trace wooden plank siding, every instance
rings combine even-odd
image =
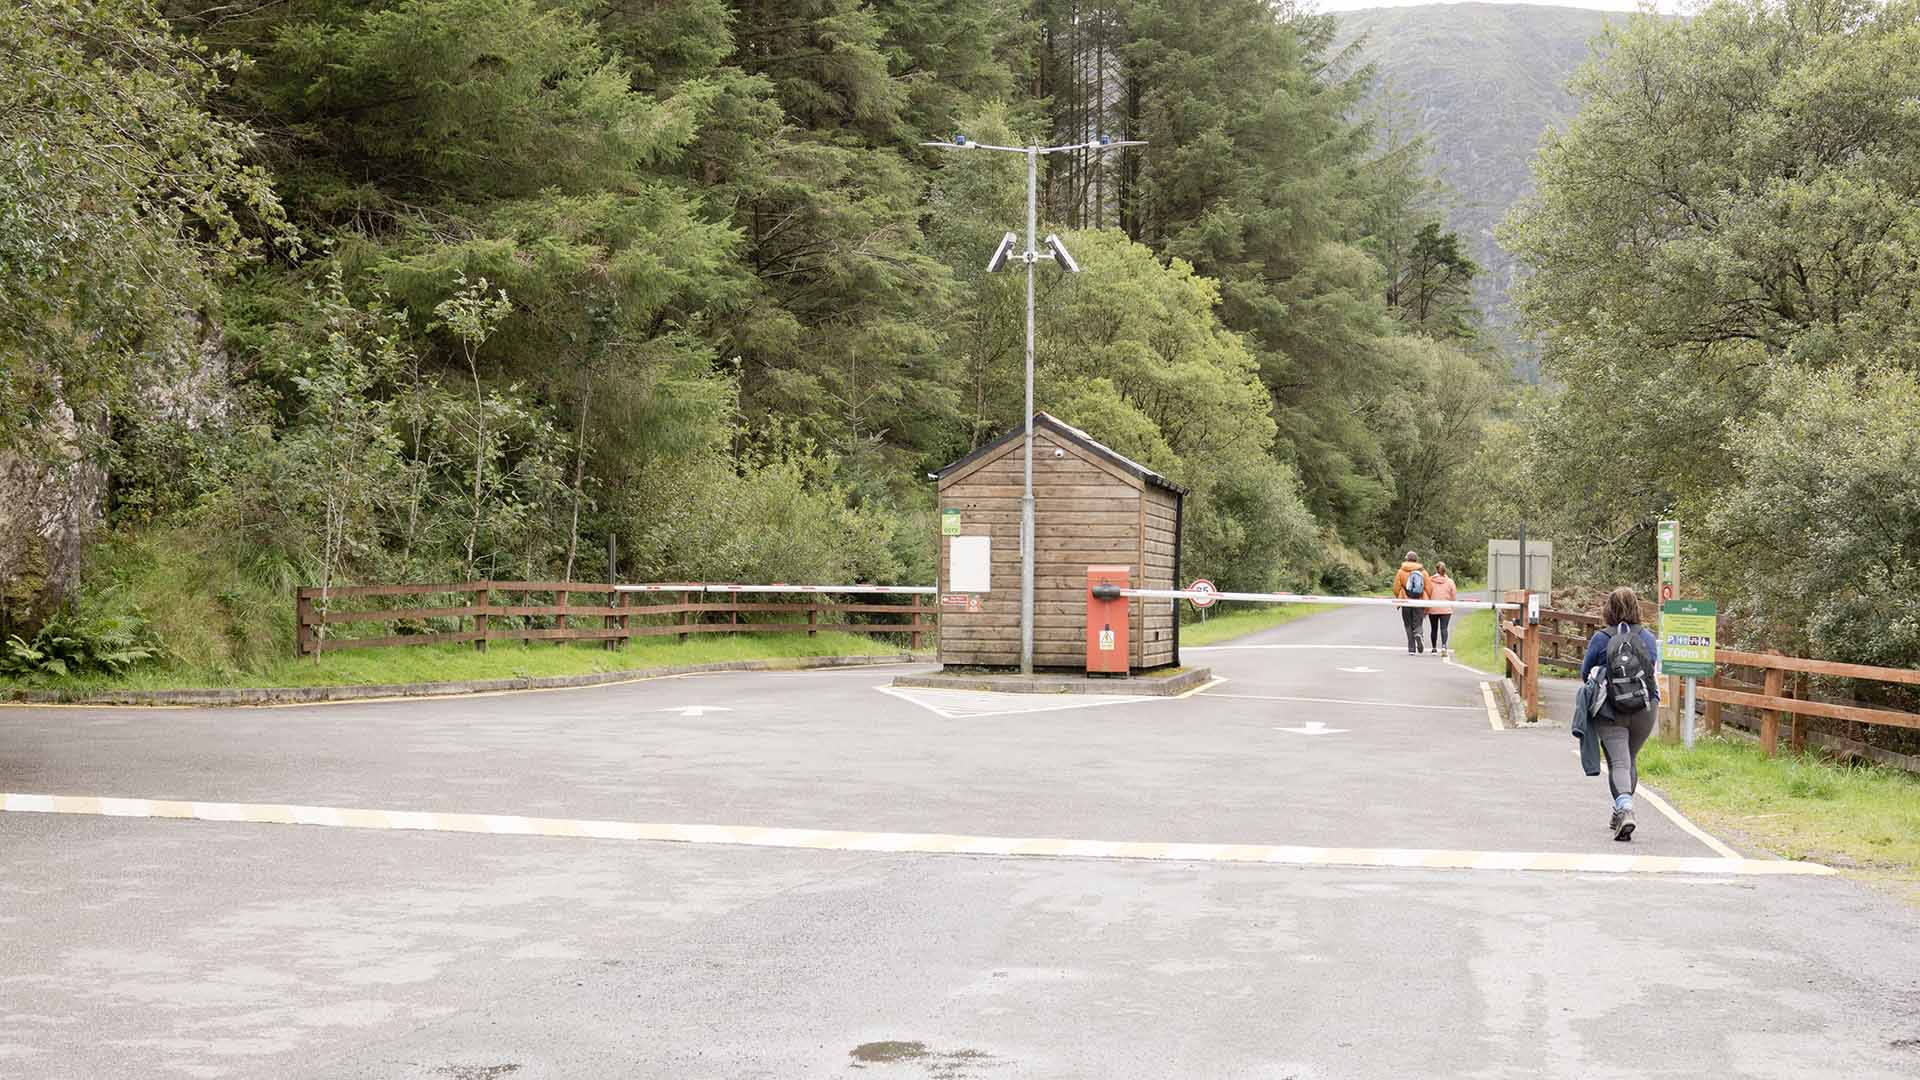
[[[1034,664],[1039,668],[1085,669],[1086,567],[1093,564],[1123,565],[1135,586],[1172,587],[1177,533],[1177,495],[1138,475],[1125,464],[1037,422],[1034,430],[1035,552]],[[1024,440],[1017,432],[978,457],[949,468],[939,480],[937,522],[948,509],[960,511],[960,536],[990,538],[990,592],[976,595],[980,610],[941,605],[940,658],[943,665],[1017,666],[1020,658],[1020,530]],[[1169,603],[1132,601],[1129,614],[1130,663],[1137,669],[1173,663],[1174,611]],[[950,538],[938,534],[939,590],[952,593]]]

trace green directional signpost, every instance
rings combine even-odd
[[[1716,668],[1717,605],[1713,600],[1665,600],[1660,607],[1660,666],[1663,674],[1686,677],[1682,733],[1683,743],[1690,748],[1694,740],[1694,713],[1697,678],[1712,678]]]

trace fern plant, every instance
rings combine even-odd
[[[146,619],[134,614],[101,615],[83,620],[64,613],[44,625],[29,642],[16,635],[9,637],[0,653],[0,675],[15,678],[58,678],[97,672],[117,674],[139,662],[160,656],[164,650]]]

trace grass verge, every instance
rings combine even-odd
[[[1489,674],[1501,674],[1504,670],[1504,659],[1494,640],[1494,612],[1490,610],[1470,610],[1455,616],[1449,631],[1449,642],[1457,662]]]
[[[897,656],[907,646],[862,635],[823,631],[813,638],[801,634],[701,635],[683,643],[672,637],[635,640],[622,650],[609,651],[594,643],[495,642],[483,653],[461,644],[327,651],[319,661],[282,658],[250,671],[182,665],[137,667],[121,675],[26,681],[0,679],[0,689],[88,691],[373,685],[572,675],[740,660],[770,660],[824,656]]]
[[[1810,859],[1877,872],[1906,884],[1915,900],[1920,900],[1920,778],[1883,767],[1838,765],[1812,755],[1781,754],[1769,760],[1756,745],[1731,738],[1700,739],[1691,752],[1676,743],[1648,742],[1639,759],[1641,774],[1704,826],[1738,834],[1756,845],[1787,858]]]
[[[1315,604],[1267,604],[1208,616],[1204,622],[1185,623],[1180,628],[1180,644],[1184,647],[1210,645],[1288,623],[1317,612],[1331,609],[1335,605]]]

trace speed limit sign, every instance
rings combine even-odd
[[[1187,587],[1187,591],[1209,594],[1203,597],[1189,597],[1190,602],[1197,608],[1204,609],[1213,605],[1217,600],[1211,594],[1216,591],[1216,587],[1209,579],[1197,579]]]

